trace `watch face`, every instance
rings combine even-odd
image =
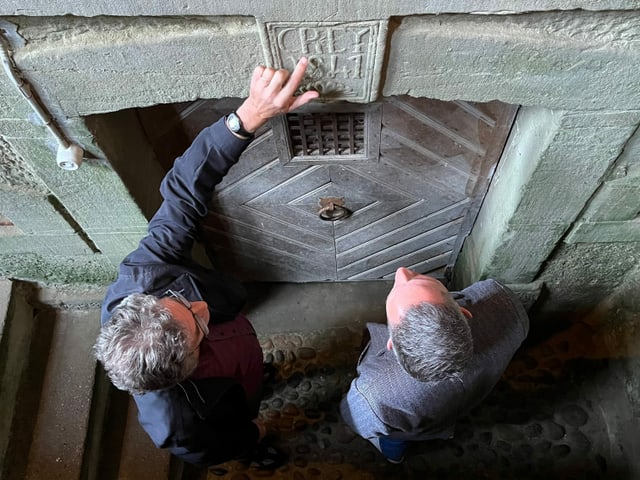
[[[238,117],[234,113],[230,113],[227,119],[229,127],[233,132],[238,132],[241,128],[240,121]]]

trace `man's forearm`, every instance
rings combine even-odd
[[[237,160],[248,143],[237,138],[227,128],[222,118],[216,123],[202,131],[183,155],[176,160],[173,167],[167,174],[162,182],[160,190],[164,200],[159,209],[149,223],[149,235],[143,239],[143,247],[161,261],[171,261],[188,255],[191,250],[199,222],[208,214],[208,203],[215,187]]]

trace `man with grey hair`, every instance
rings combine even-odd
[[[138,407],[138,420],[156,445],[193,464],[205,467],[239,457],[261,469],[273,469],[282,463],[283,455],[263,442],[267,429],[258,416],[263,369],[262,352],[253,327],[241,312],[246,295],[242,285],[218,271],[205,268],[194,261],[190,254],[198,235],[199,223],[208,213],[208,204],[214,188],[237,161],[258,128],[274,116],[289,112],[319,96],[313,90],[295,96],[309,61],[302,57],[293,71],[257,66],[252,76],[249,95],[237,110],[204,129],[166,175],[161,184],[162,204],[149,223],[148,232],[137,248],[121,262],[118,279],[108,288],[102,309],[102,328],[93,350],[115,386],[132,394]]]
[[[493,280],[480,281],[457,293],[450,293],[444,285],[435,278],[419,274],[406,268],[401,268],[396,271],[394,285],[386,300],[387,325],[367,323],[369,339],[357,365],[357,375],[340,405],[342,417],[354,431],[369,441],[392,463],[402,463],[409,442],[433,439],[447,439],[452,437],[456,421],[487,396],[499,380],[514,354],[528,334],[529,322],[525,309],[517,298],[508,288]]]

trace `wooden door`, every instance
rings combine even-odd
[[[203,226],[207,246],[215,252],[217,266],[244,280],[301,282],[388,279],[400,265],[444,278],[448,267],[452,266],[464,240],[470,231],[513,122],[517,107],[496,102],[485,103],[449,102],[404,96],[386,98],[377,105],[313,105],[298,115],[281,118],[263,129],[213,194],[210,214]],[[187,146],[200,129],[237,105],[237,98],[166,107],[160,107],[141,113],[141,118],[162,161],[168,168],[176,155]],[[342,199],[351,215],[337,220],[321,220],[319,199]]]

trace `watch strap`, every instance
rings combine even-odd
[[[227,115],[226,122],[227,125],[230,130],[237,135],[246,139],[250,139],[254,137],[254,133],[249,132],[245,129],[243,124],[240,118],[235,111],[234,111]],[[234,117],[232,122],[228,121],[230,117]]]

